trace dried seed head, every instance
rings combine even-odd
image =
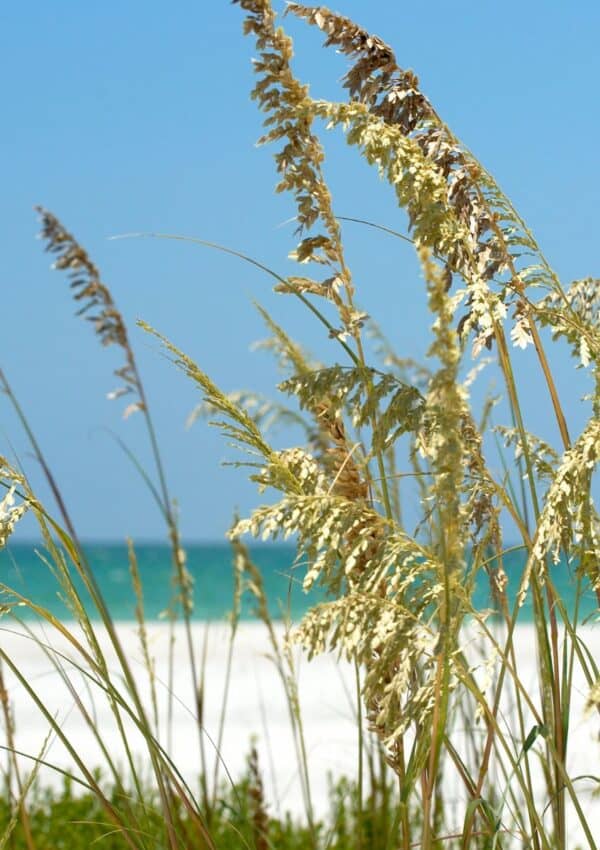
[[[12,468],[5,458],[0,457],[0,479],[7,488],[4,496],[0,501],[0,548],[4,547],[16,524],[21,519],[28,507],[27,501],[15,506],[15,494],[17,485],[24,485],[24,478]]]
[[[410,70],[400,68],[392,49],[380,38],[371,34],[347,18],[332,12],[325,7],[312,7],[288,2],[287,11],[319,28],[326,36],[325,45],[349,57],[353,63],[343,79],[352,103],[364,106],[370,114],[388,127],[397,129],[407,142],[412,142],[422,154],[423,163],[412,162],[423,186],[430,180],[425,167],[426,162],[444,184],[444,204],[448,206],[462,231],[449,240],[446,225],[434,232],[431,210],[422,204],[418,191],[410,191],[399,199],[408,212],[410,225],[417,239],[422,240],[420,224],[425,221],[429,236],[427,243],[446,264],[448,285],[454,272],[462,276],[470,290],[475,286],[490,291],[492,281],[498,286],[495,296],[503,302],[522,302],[525,286],[545,284],[550,290],[556,290],[556,279],[541,255],[533,237],[493,179],[451,132],[420,88],[417,76]],[[479,348],[491,345],[493,334],[480,320],[496,308],[495,299],[483,298],[480,291],[476,300],[469,305],[461,327],[465,331],[474,331]],[[364,146],[368,161],[379,163],[379,155]],[[521,326],[517,331],[520,345],[527,340],[526,329]],[[523,267],[521,259],[528,252],[533,258],[530,265]],[[355,115],[348,136],[349,140],[356,135]],[[385,134],[376,129],[375,134],[383,146]],[[401,182],[398,173],[393,183]],[[398,171],[406,171],[405,164]]]
[[[115,344],[120,347],[125,356],[125,365],[114,371],[122,383],[118,388],[107,395],[110,400],[133,392],[138,398],[126,408],[125,417],[138,410],[144,410],[143,394],[138,375],[134,357],[128,338],[126,327],[121,314],[117,309],[109,289],[101,280],[100,273],[84,249],[53,214],[39,205],[36,209],[40,216],[42,227],[39,237],[46,240],[46,250],[57,255],[53,268],[67,272],[74,299],[81,303],[76,315],[84,315],[92,323],[102,345],[106,346]]]

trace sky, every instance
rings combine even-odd
[[[116,434],[151,464],[141,416],[122,420],[123,403],[105,398],[116,384],[111,371],[121,365],[119,351],[102,349],[90,326],[78,318],[64,276],[53,270],[36,233],[35,203],[50,208],[77,237],[100,268],[129,327],[154,416],[170,487],[179,504],[182,532],[188,540],[221,540],[236,509],[244,514],[261,501],[243,471],[220,465],[232,456],[220,435],[201,423],[186,431],[185,419],[198,400],[197,390],[167,359],[157,343],[134,324],[142,317],[186,352],[225,390],[249,388],[274,396],[280,375],[267,353],[251,349],[266,333],[252,302],[258,302],[317,356],[330,361],[339,358],[335,345],[293,299],[273,294],[269,278],[245,263],[196,245],[157,239],[110,240],[116,234],[156,231],[208,239],[247,253],[285,275],[295,270],[287,255],[294,246],[292,198],[274,194],[273,148],[255,148],[263,120],[251,100],[253,41],[241,33],[243,11],[228,2],[134,0],[95,2],[22,0],[0,10],[0,68],[4,82],[0,222],[2,292],[2,367],[28,416],[83,538],[157,540],[165,536],[161,519],[147,491],[115,441]],[[393,45],[400,65],[414,69],[438,112],[494,175],[528,222],[564,282],[599,273],[598,248],[600,173],[598,166],[600,51],[600,6],[594,2],[455,2],[403,3],[396,0],[340,0],[336,8]],[[427,349],[428,320],[422,279],[410,246],[374,230],[346,224],[344,234],[362,308],[379,321],[401,355],[422,357]],[[388,188],[336,133],[325,135],[326,169],[338,214],[368,219],[406,232],[406,219]],[[346,58],[324,50],[317,31],[286,17],[285,25],[296,39],[296,69],[315,95],[339,99]],[[529,351],[517,354],[521,388],[532,427],[557,444],[538,368]],[[8,400],[0,397],[0,453],[23,464],[42,500],[51,501]],[[574,434],[583,423],[585,380],[562,354],[552,362]],[[24,520],[19,535],[34,535],[34,523]]]

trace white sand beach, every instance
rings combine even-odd
[[[288,810],[301,815],[302,798],[288,712],[283,689],[272,661],[265,627],[259,623],[241,623],[236,638],[230,692],[221,755],[228,772],[236,779],[242,773],[252,736],[256,737],[266,792],[273,812]],[[354,715],[356,703],[353,667],[326,656],[309,661],[297,651],[299,688],[315,809],[320,815],[326,812],[327,776],[355,775],[357,761],[357,729]],[[64,731],[88,766],[102,765],[102,753],[91,734],[74,697],[37,643],[5,620],[0,637],[3,652],[16,663],[47,708],[61,723]],[[194,784],[200,771],[199,739],[193,717],[193,697],[183,632],[177,627],[173,687],[174,692],[171,751],[175,763],[187,780]],[[208,630],[204,701],[205,749],[211,774],[214,766],[214,744],[218,736],[230,630],[226,623],[213,623]],[[599,774],[599,715],[584,718],[583,709],[588,690],[581,678],[574,682],[574,703],[571,721],[569,765],[573,775]],[[48,724],[26,690],[4,666],[5,677],[16,723],[16,749],[37,756],[48,733]],[[125,755],[106,696],[65,660],[62,665],[75,686],[77,698],[88,708],[112,757],[124,765]],[[159,740],[166,746],[169,740],[166,727],[169,631],[166,623],[149,623],[148,628],[150,651],[155,660],[159,707],[162,718]],[[150,697],[136,627],[134,623],[119,623],[118,633],[150,714]],[[539,701],[535,684],[535,639],[532,625],[517,626],[516,644],[523,681],[530,685],[533,699]],[[72,768],[72,761],[55,735],[44,758],[63,767]],[[593,657],[600,662],[600,628],[586,627],[582,632]],[[50,645],[81,663],[72,647],[46,628],[46,640]],[[130,723],[130,745],[142,764],[148,762],[141,740]],[[197,622],[193,632],[197,656],[201,656],[206,626]],[[56,782],[56,775],[45,769],[44,780]],[[43,631],[36,626],[34,634],[41,639]]]

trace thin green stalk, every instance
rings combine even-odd
[[[534,619],[536,626],[540,656],[542,679],[542,699],[545,706],[545,718],[548,722],[552,720],[552,726],[560,739],[561,734],[557,726],[561,714],[560,695],[556,690],[558,670],[553,674],[553,657],[558,658],[557,639],[557,629],[553,607],[549,612],[551,627],[551,648],[547,643],[544,611],[537,588],[537,578],[534,574],[532,578],[532,587],[534,603]],[[527,438],[518,401],[512,368],[503,332],[496,326],[496,337],[502,367],[507,383],[511,405],[520,435],[530,488],[536,524],[540,513]],[[546,682],[550,682],[553,696],[553,703],[551,709],[544,697]],[[564,825],[559,813],[557,828],[562,829]]]
[[[159,479],[162,496],[164,513],[167,523],[172,550],[172,556],[173,566],[181,596],[181,606],[183,615],[191,680],[194,693],[198,688],[198,681],[195,655],[191,625],[191,608],[188,596],[187,581],[179,532],[167,486],[163,463],[150,410],[148,405],[144,387],[135,360],[132,355],[132,367],[136,380],[153,455]],[[206,776],[207,767],[205,754],[203,730],[199,715],[197,719],[202,775]],[[171,641],[170,668],[174,666],[174,658],[172,652],[174,644],[174,617],[170,619]],[[208,797],[205,793],[205,803],[208,803]],[[170,688],[169,695],[173,694]]]
[[[53,214],[41,207],[36,207],[42,218],[42,235],[47,241],[47,248],[58,255],[57,267],[67,271],[75,299],[83,304],[79,311],[80,315],[92,308],[95,312],[95,330],[103,345],[118,344],[125,356],[125,365],[115,372],[123,383],[117,394],[137,391],[138,400],[130,409],[142,411],[148,432],[149,440],[158,478],[162,511],[166,521],[171,545],[175,582],[180,592],[193,688],[197,686],[194,651],[190,624],[191,604],[187,576],[185,572],[184,555],[179,536],[177,521],[168,491],[164,469],[153,422],[144,387],[129,340],[125,323],[115,304],[109,289],[102,283],[99,271],[90,259],[85,250]],[[174,629],[175,609],[171,605],[169,609],[171,633]],[[18,411],[33,444],[35,440],[20,411]],[[67,527],[73,540],[77,540],[71,523]],[[202,730],[198,728],[201,756],[202,752]],[[44,463],[39,448],[34,445],[37,457]],[[58,487],[52,486],[53,494],[59,499]],[[157,496],[156,488],[150,483],[151,494]],[[52,482],[49,469],[44,466],[47,478]],[[66,511],[61,503],[62,516],[67,516]],[[144,479],[149,482],[148,476],[143,472]]]
[[[4,375],[0,369],[0,381],[5,392],[13,405],[29,439],[37,459],[44,472],[70,536],[70,541],[56,525],[52,524],[83,580],[111,640],[131,693],[142,718],[146,718],[132,674],[113,626],[112,620],[84,552],[59,489],[26,417]],[[151,759],[165,811],[167,826],[171,844],[175,848],[173,827],[170,814],[171,806],[158,761],[150,748]],[[118,707],[113,704],[113,711],[120,730],[135,782],[137,775],[127,739],[122,728]],[[195,667],[193,663],[193,648],[191,642],[191,628],[187,621],[188,648],[192,653],[190,661],[194,685],[196,689]],[[174,555],[179,564],[179,549],[176,525],[170,525],[173,545],[178,547]],[[95,639],[94,628],[87,626],[86,633],[94,642],[94,651],[101,658],[100,646]],[[140,386],[142,403],[145,398],[134,361],[132,361],[134,370]],[[170,505],[168,500],[165,504],[165,512],[168,517],[172,517]],[[200,728],[201,752],[203,742]],[[137,792],[142,796],[140,787]]]
[[[138,633],[143,659],[148,675],[152,712],[155,731],[158,737],[159,731],[159,717],[155,675],[154,662],[150,654],[146,627],[143,588],[134,547],[132,539],[128,538],[127,542],[128,548],[130,571],[136,602],[135,614],[138,626]]]
[[[250,588],[257,602],[256,616],[264,623],[272,649],[275,668],[281,680],[286,701],[298,767],[301,789],[313,850],[317,850],[318,842],[317,824],[315,819],[308,768],[308,762],[295,668],[291,651],[289,647],[282,651],[269,610],[261,573],[251,560],[245,547],[237,538],[233,538],[232,543],[238,555],[243,559],[244,569],[251,577]]]
[[[516,668],[498,644],[484,621],[480,621],[481,627],[494,647],[500,654],[503,660],[503,666],[510,674],[515,687],[531,712],[536,723],[540,728],[544,728],[544,718],[539,715],[527,688],[518,677]],[[583,829],[589,838],[590,830],[582,808],[578,801],[576,792],[564,766],[564,759],[553,744],[551,738],[545,738],[549,754],[564,787],[568,793],[578,814]],[[496,736],[510,757],[510,751],[506,748],[504,737],[488,707],[483,694],[477,696],[478,688],[466,678],[464,681],[476,696],[489,719],[496,728]],[[521,783],[520,773],[517,769],[518,765],[515,761],[512,766],[515,778]],[[528,805],[533,805],[533,792],[524,796]],[[538,824],[539,836],[544,838],[545,833]],[[596,845],[592,840],[590,847],[595,849]],[[532,812],[537,820],[538,816],[536,812]],[[465,671],[468,666],[465,661]]]
[[[150,745],[148,749],[153,770],[163,804],[170,846],[176,848],[176,844],[171,812],[171,805],[161,767],[154,748],[151,743],[151,734],[145,711],[132,673],[127,659],[115,629],[114,624],[98,587],[96,580],[85,559],[81,557],[81,548],[73,549],[68,538],[55,527],[63,544],[73,559],[75,564],[80,566],[88,583],[88,589],[92,596],[93,603],[99,613],[103,624],[108,634],[130,694],[134,700],[134,704],[142,723],[142,727],[147,730],[146,740]],[[124,744],[128,748],[127,736],[123,736]]]
[[[535,807],[533,793],[529,781],[518,768],[518,760],[514,755],[498,723],[497,719],[492,713],[485,697],[471,676],[468,667],[468,662],[465,661],[463,670],[458,669],[463,675],[461,680],[477,701],[482,708],[487,723],[494,727],[495,737],[502,748],[511,767],[512,774],[521,788],[528,811],[530,822],[530,836],[537,845],[540,838],[545,850],[553,850],[546,835],[540,815]],[[518,685],[532,713],[541,726],[541,720],[524,686],[516,679]],[[452,755],[454,749],[447,738],[446,745]],[[476,800],[475,788],[471,786],[471,792]],[[489,639],[493,639],[486,629]],[[497,650],[501,651],[499,647],[496,646]],[[506,661],[507,667],[510,663]]]
[[[195,711],[196,721],[201,734],[200,740],[201,752],[201,771],[200,782],[203,799],[209,821],[212,815],[210,807],[210,797],[208,787],[208,762],[206,756],[204,726],[204,716],[206,673],[208,650],[209,620],[204,624],[204,631],[200,666],[199,677],[196,679],[194,697],[195,701]],[[217,749],[217,759],[219,756],[218,747]]]
[[[16,678],[46,719],[52,729],[65,747],[106,811],[108,816],[117,827],[121,828],[121,820],[117,812],[101,790],[92,772],[72,745],[56,720],[46,708],[44,703],[38,696],[29,682],[27,677],[23,675],[2,648],[0,648],[0,657]],[[144,850],[143,846],[138,844],[133,841],[126,830],[122,830],[124,838],[131,850]]]
[[[334,337],[354,363],[358,365],[357,356],[347,344],[335,334],[335,328],[309,299],[285,278],[281,276],[265,265],[242,253],[222,245],[202,239],[173,234],[139,232],[119,235],[110,238],[114,239],[137,238],[154,238],[188,242],[212,248],[243,260],[265,272],[280,283],[286,285],[291,293],[301,301],[317,318]]]
[[[354,663],[356,698],[357,730],[358,739],[357,743],[358,749],[358,784],[357,791],[358,821],[359,825],[358,834],[358,849],[362,850],[363,828],[363,796],[364,792],[363,787],[364,760],[363,749],[364,745],[363,736],[362,713],[362,698],[359,666],[355,658]]]
[[[9,799],[13,796],[12,783],[13,772],[16,783],[19,815],[23,828],[25,840],[28,850],[35,850],[35,843],[32,836],[30,821],[27,809],[26,798],[29,783],[22,780],[21,773],[16,755],[14,735],[15,729],[13,716],[4,677],[3,667],[0,660],[0,701],[4,723],[7,746],[7,795]]]
[[[40,618],[56,628],[83,659],[84,665],[78,663],[64,653],[46,643],[36,636],[14,633],[33,641],[45,651],[51,653],[58,660],[73,667],[83,678],[105,693],[108,698],[120,707],[142,735],[148,747],[149,753],[159,760],[162,766],[166,782],[178,788],[181,802],[189,809],[189,800],[193,798],[191,791],[181,776],[172,760],[149,729],[146,718],[139,711],[134,703],[133,708],[116,688],[102,659],[95,659],[68,629],[48,611],[30,600],[11,591],[14,595]],[[198,810],[189,810],[195,812],[195,818],[199,816]],[[131,691],[128,687],[128,692],[131,697]],[[138,798],[143,802],[143,796]]]
[[[223,742],[225,726],[225,719],[229,696],[233,658],[233,653],[237,628],[237,621],[232,626],[229,638],[223,692],[219,717],[219,724],[216,742],[216,749],[217,755],[214,766],[212,788],[211,811],[215,808],[216,804],[218,789],[218,782],[220,762],[218,755],[221,751]]]

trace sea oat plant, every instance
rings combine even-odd
[[[600,339],[597,326],[600,281],[588,277],[564,288],[526,225],[492,177],[446,125],[424,93],[414,72],[402,69],[389,46],[348,19],[325,8],[289,3],[286,11],[324,32],[326,42],[351,62],[343,79],[349,98],[340,103],[314,99],[292,69],[292,41],[278,23],[270,0],[233,0],[245,11],[244,31],[256,40],[254,100],[266,115],[262,144],[276,144],[277,191],[289,191],[295,200],[298,240],[291,256],[302,268],[298,274],[283,275],[233,250],[221,248],[261,267],[275,282],[275,290],[303,305],[327,332],[337,356],[328,364],[314,363],[278,322],[262,310],[273,349],[287,375],[279,387],[291,404],[267,403],[248,393],[227,394],[187,355],[147,325],[202,393],[200,408],[229,439],[247,452],[252,479],[275,499],[236,522],[231,532],[239,577],[255,596],[260,617],[271,627],[259,574],[239,540],[243,534],[294,540],[305,589],[319,583],[328,595],[289,632],[287,646],[272,642],[277,668],[286,688],[308,818],[308,847],[327,846],[312,820],[308,768],[290,650],[294,640],[311,656],[332,651],[354,662],[366,721],[397,782],[396,813],[381,846],[553,850],[596,849],[599,818],[568,758],[576,680],[587,689],[587,713],[598,713],[600,681],[597,661],[585,644],[578,607],[585,592],[600,601],[599,523],[591,492],[600,448]],[[420,368],[393,352],[361,308],[342,240],[342,225],[323,174],[324,151],[317,132],[337,128],[388,183],[408,218],[409,234],[397,234],[413,243],[421,264],[432,321],[427,365]],[[59,264],[73,271],[76,295],[101,311],[92,317],[102,342],[117,342],[126,354],[126,366],[117,373],[148,413],[120,317],[95,268],[54,218],[43,212],[46,235],[59,253]],[[592,379],[591,414],[580,435],[573,440],[545,349],[553,337],[562,339]],[[498,467],[488,406],[481,412],[472,402],[468,391],[486,350],[496,359],[504,386],[508,422],[494,431],[516,457],[517,481]],[[178,795],[197,817],[196,846],[210,846],[211,836],[173,766],[156,745],[130,682],[136,718],[147,734],[163,796],[168,847],[183,846],[171,800]],[[521,402],[525,384],[519,368],[519,351],[532,345],[561,446],[552,446],[527,430]],[[532,605],[537,656],[536,687],[524,680],[516,633],[526,601]],[[526,562],[516,595],[508,595],[504,530],[508,521],[517,531]],[[255,847],[268,846],[266,804],[256,758],[250,767]],[[271,444],[268,425],[278,418],[302,423],[306,441],[281,450]],[[398,482],[409,476],[416,481],[419,513],[416,530],[406,526]],[[130,705],[106,676],[101,656],[84,656],[120,711]],[[571,569],[577,603],[573,611],[560,596],[553,581],[557,569]],[[496,619],[475,604],[473,591],[481,575],[486,578]],[[11,472],[1,513],[8,534],[16,520]],[[358,808],[366,823],[366,796],[359,782]],[[63,563],[49,533],[45,534],[56,564]],[[142,839],[124,829],[130,846],[144,846]],[[119,824],[119,814],[107,799],[106,815]],[[61,538],[76,565],[77,547]],[[170,526],[166,490],[159,500]],[[373,358],[369,332],[378,340]],[[49,521],[36,505],[41,524]]]
[[[76,658],[67,658],[24,626],[29,638],[40,646],[67,689],[99,747],[120,803],[118,813],[108,801],[93,773],[85,766],[62,730],[58,720],[46,711],[43,698],[27,681],[27,675],[2,652],[3,662],[15,680],[23,685],[48,722],[49,729],[62,741],[82,776],[75,781],[97,795],[115,829],[121,832],[127,845],[137,846],[131,835],[141,829],[140,817],[153,817],[151,810],[135,810],[145,795],[142,778],[129,739],[133,727],[145,742],[160,803],[166,842],[172,847],[181,846],[181,807],[190,818],[185,834],[200,830],[202,846],[212,846],[205,824],[211,820],[213,795],[209,790],[202,712],[203,674],[198,668],[191,626],[193,587],[179,533],[177,515],[169,495],[161,457],[143,385],[124,321],[108,289],[86,251],[51,212],[37,207],[42,219],[42,236],[47,242],[47,249],[58,255],[54,267],[68,272],[75,299],[83,304],[78,313],[87,314],[104,347],[115,343],[125,356],[125,364],[115,372],[122,385],[108,395],[109,400],[130,393],[134,398],[125,411],[125,418],[140,410],[146,422],[156,468],[157,486],[125,443],[118,441],[147,484],[165,520],[172,553],[174,594],[167,608],[170,628],[166,718],[159,717],[157,689],[154,666],[147,639],[142,589],[133,542],[128,541],[131,578],[137,599],[136,614],[141,649],[149,683],[151,709],[148,713],[125,652],[55,477],[46,460],[39,443],[4,373],[0,369],[0,387],[13,405],[56,502],[63,528],[53,520],[34,496],[25,477],[4,463],[5,478],[12,483],[0,504],[3,533],[0,537],[2,547],[28,505],[35,513],[46,550],[45,558],[80,633],[69,624],[59,624],[53,614],[12,588],[1,584],[5,614],[25,605],[74,649]],[[172,682],[175,656],[175,622],[182,611],[190,674],[195,697],[194,710],[199,740],[199,774],[202,785],[202,804],[197,803],[170,760],[174,691]],[[106,698],[111,708],[128,768],[123,774],[116,758],[103,743],[103,733],[94,720],[95,709],[80,699],[74,677],[79,671],[96,698]],[[106,657],[106,638],[117,659],[119,683]],[[7,691],[5,715],[8,746],[12,748],[12,730]],[[133,802],[124,787],[132,782],[137,802]],[[82,582],[91,600],[84,603],[78,583]],[[14,776],[20,789],[18,763],[14,760]],[[15,488],[23,501],[14,508]],[[162,740],[161,721],[166,731],[166,741]],[[21,818],[25,826],[27,815],[24,806]]]
[[[275,452],[238,396],[225,396],[189,358],[165,341],[180,366],[201,386],[206,405],[220,416],[216,424],[265,464],[253,477],[261,487],[280,491],[279,499],[239,521],[231,533],[295,539],[307,589],[318,581],[331,597],[308,612],[293,635],[310,653],[341,652],[358,663],[363,675],[363,697],[369,724],[379,737],[400,785],[401,846],[430,848],[460,832],[461,846],[569,847],[567,811],[587,847],[596,847],[593,826],[567,764],[573,677],[578,670],[593,694],[598,666],[580,644],[578,614],[567,611],[554,586],[549,565],[565,559],[581,593],[586,585],[600,598],[597,515],[592,500],[592,480],[599,449],[596,383],[590,420],[574,444],[545,351],[542,327],[570,342],[578,365],[597,375],[598,339],[596,325],[598,282],[588,278],[565,289],[519,215],[488,172],[450,131],[419,87],[417,75],[398,66],[393,51],[381,39],[325,8],[289,3],[286,11],[321,29],[330,45],[352,60],[344,78],[348,102],[314,100],[292,69],[292,41],[277,23],[270,0],[235,0],[246,13],[243,30],[257,40],[255,100],[267,116],[261,144],[276,143],[277,191],[291,191],[296,203],[299,241],[291,256],[316,275],[277,275],[275,290],[302,300],[340,346],[341,363],[313,368],[298,360],[298,349],[270,318],[268,322],[293,371],[281,387],[313,421],[312,442]],[[343,247],[341,229],[322,170],[324,153],[315,128],[320,121],[343,130],[347,139],[390,184],[408,217],[410,235],[421,261],[433,320],[430,373],[423,388],[407,382],[405,374],[368,363],[363,333],[367,317],[359,306]],[[502,375],[512,423],[503,435],[516,449],[525,479],[525,498],[517,497],[512,482],[497,475],[470,401],[463,360],[478,359],[485,348],[494,352]],[[523,417],[517,367],[518,350],[533,345],[562,444],[563,455],[528,433]],[[403,526],[393,496],[397,456],[406,441],[421,487],[422,517],[416,534]],[[521,679],[513,635],[526,597],[532,600],[538,655],[539,694],[534,696]],[[502,527],[507,515],[519,530],[527,562],[513,607],[507,597]],[[481,571],[489,577],[490,594],[505,624],[499,635],[473,603],[474,582]],[[484,731],[467,762],[454,719],[461,714],[480,717]],[[484,638],[484,664],[474,661],[470,645],[474,627]],[[424,814],[418,826],[408,816],[415,800]],[[513,726],[503,724],[508,700],[513,705]],[[460,788],[461,815],[450,797]],[[497,795],[497,776],[507,787]]]
[[[133,398],[123,413],[125,419],[140,410],[146,424],[154,462],[157,481],[156,485],[131,450],[119,440],[120,445],[134,464],[153,496],[165,522],[172,553],[173,579],[174,592],[167,609],[171,630],[171,659],[169,677],[169,718],[172,713],[172,686],[174,639],[173,626],[181,611],[184,620],[188,657],[193,690],[197,695],[196,708],[202,776],[206,777],[207,769],[201,713],[200,680],[190,622],[193,609],[193,584],[191,576],[186,567],[186,554],[181,542],[176,507],[170,495],[160,450],[144,386],[124,320],[114,301],[111,291],[101,278],[100,272],[83,247],[52,213],[42,207],[37,207],[42,227],[39,237],[46,241],[46,250],[56,255],[53,268],[67,272],[74,299],[82,305],[76,313],[87,318],[103,346],[117,345],[125,359],[125,364],[114,371],[121,384],[106,396],[112,400],[124,396]],[[134,588],[141,590],[136,571],[135,553],[131,544],[130,560]],[[156,706],[156,690],[149,656],[146,652],[151,680],[152,700]],[[143,617],[139,617],[141,642],[145,643]],[[66,523],[72,538],[76,539],[75,531],[69,519]],[[66,521],[63,502],[59,497],[59,505]],[[204,787],[205,803],[208,799],[208,789]],[[58,489],[53,486],[54,495],[58,497]],[[168,730],[173,726],[169,719]],[[5,388],[14,399],[5,383]]]

